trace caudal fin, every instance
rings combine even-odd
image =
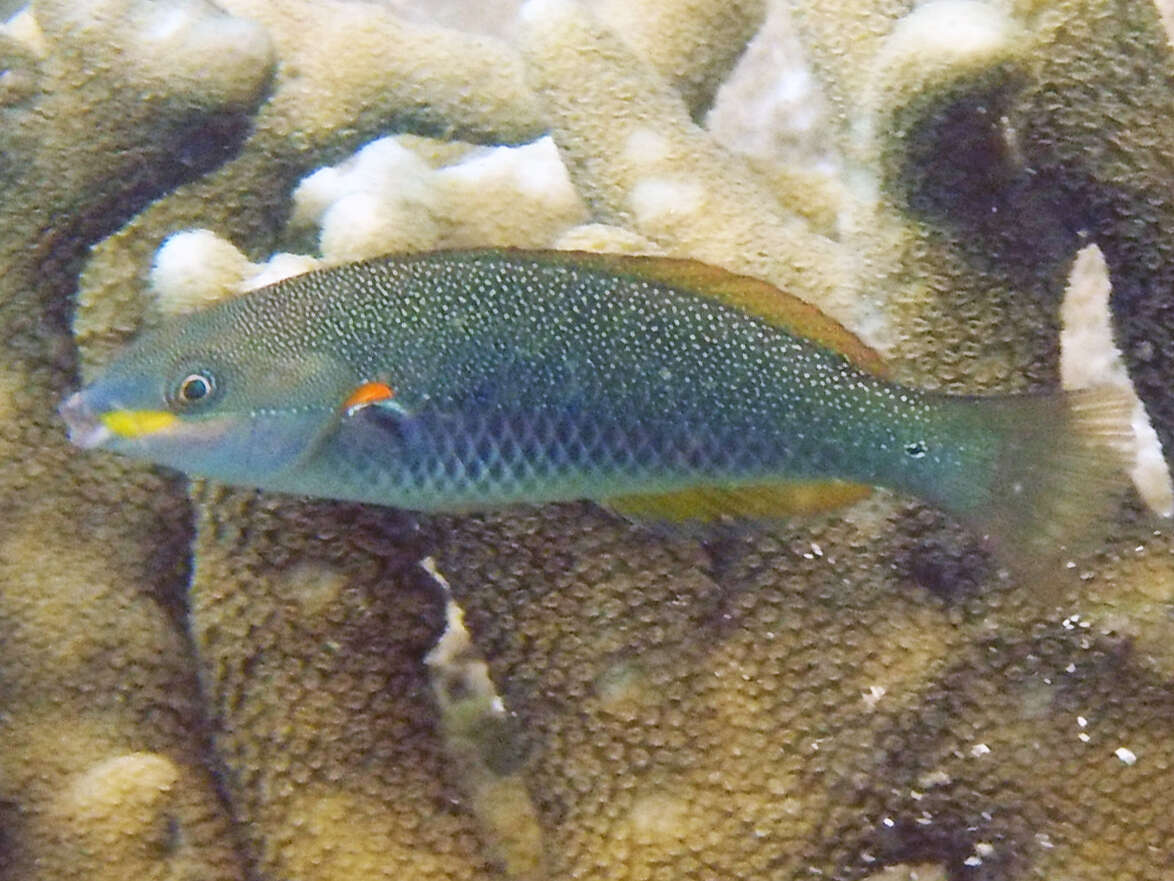
[[[1068,552],[1076,552],[1102,531],[1106,518],[1121,501],[1135,456],[1135,436],[1131,424],[1134,401],[1124,392],[1111,386],[1051,394],[989,399],[992,419],[1002,426],[1004,441],[986,502],[967,512],[966,519],[989,539],[996,553],[1019,569],[1033,569]]]

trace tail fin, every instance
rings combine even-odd
[[[1105,518],[1122,499],[1122,491],[1130,485],[1127,474],[1135,458],[1135,436],[1131,425],[1133,402],[1128,394],[1111,386],[1085,390],[989,399],[992,419],[1001,425],[1005,439],[986,502],[968,511],[964,518],[990,541],[996,553],[1019,571],[1034,570],[1068,552],[1075,552],[1101,531]]]

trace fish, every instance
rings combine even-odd
[[[89,384],[59,406],[74,445],[111,451],[228,484],[429,512],[472,512],[517,505],[590,499],[633,518],[681,525],[775,521],[838,509],[881,487],[923,500],[951,514],[992,543],[1035,550],[1065,543],[1094,523],[1123,484],[1132,453],[1131,400],[1111,387],[1000,396],[952,395],[893,382],[878,354],[821,311],[763,281],[688,259],[573,252],[486,249],[393,255],[302,274],[172,319],[140,335]]]

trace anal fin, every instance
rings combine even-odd
[[[705,486],[658,494],[632,494],[605,499],[600,502],[621,514],[635,518],[677,523],[714,521],[726,517],[743,520],[765,520],[818,514],[838,508],[866,498],[873,490],[867,485],[837,480],[811,480],[807,481],[784,481],[728,487]]]

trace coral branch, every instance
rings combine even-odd
[[[859,327],[862,322],[853,257],[834,242],[808,230],[805,224],[770,197],[760,178],[693,124],[679,95],[637,58],[615,37],[570,0],[535,0],[525,8],[525,52],[534,86],[543,99],[554,135],[576,186],[598,219],[631,227],[672,253],[692,256],[767,279]]]
[[[694,120],[700,121],[711,106],[718,88],[730,73],[749,40],[758,30],[765,16],[767,0],[676,0],[672,2],[653,2],[649,0],[603,0],[595,4],[595,11],[604,22],[623,38],[633,51],[660,72],[680,94]]]
[[[115,4],[116,17],[71,18],[77,7],[45,2],[36,7],[48,26],[29,46],[36,65],[14,72],[36,84],[17,92],[3,108],[0,256],[6,268],[0,281],[0,385],[5,391],[0,423],[0,496],[6,526],[0,548],[0,664],[4,671],[0,773],[5,828],[12,831],[1,863],[10,876],[101,879],[189,874],[224,880],[243,878],[243,866],[207,764],[204,719],[190,649],[183,635],[183,590],[190,525],[188,503],[174,481],[116,462],[78,459],[64,441],[54,407],[75,377],[66,313],[80,258],[89,243],[163,191],[224,159],[265,90],[271,67],[268,40],[254,28],[196,3],[169,41],[135,43],[166,11],[151,3]],[[205,72],[198,83],[189,76],[195,65]],[[218,58],[206,68],[210,47]]]

